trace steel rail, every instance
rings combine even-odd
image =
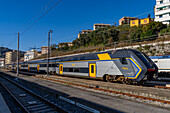
[[[155,85],[156,86],[150,85],[145,84],[140,87],[142,87],[146,86],[144,85],[149,86],[162,89],[170,89],[170,87],[163,86],[159,86]],[[20,71],[20,74],[28,75],[29,76],[30,75],[34,76],[38,73],[34,72],[30,73],[31,72],[26,72]],[[82,79],[95,80],[100,81],[98,80],[102,81],[104,80],[96,79],[83,78],[82,76]],[[78,78],[80,77],[69,76],[68,77],[74,78]],[[12,71],[12,73],[17,73],[14,71]],[[126,85],[126,84],[125,83],[125,85]]]
[[[147,97],[142,96],[126,93],[116,91],[108,90],[100,88],[93,87],[85,85],[84,85],[73,83],[68,82],[54,79],[49,78],[39,77],[34,76],[35,78],[39,78],[44,79],[50,81],[58,82],[72,85],[82,87],[96,90],[101,91],[112,93],[117,94],[125,95],[131,97],[133,97],[141,99],[149,100],[163,103],[168,104],[170,104],[170,101],[163,100]]]
[[[27,113],[31,113],[26,109],[28,108],[25,108],[23,104],[13,95],[3,83],[0,83],[1,86],[6,90],[8,94],[12,96],[12,97],[21,108],[23,111],[23,112]]]
[[[47,100],[41,96],[40,96],[36,94],[30,90],[20,85],[15,82],[14,82],[6,77],[4,77],[1,73],[0,76],[2,77],[13,84],[19,87],[28,93],[34,96],[44,102],[48,105],[57,110],[57,112],[65,113],[69,113],[68,112],[64,110],[52,103]],[[7,75],[7,74],[6,73],[6,75]]]

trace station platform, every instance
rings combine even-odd
[[[4,99],[1,94],[0,92],[0,113],[11,113],[11,112],[6,103]]]

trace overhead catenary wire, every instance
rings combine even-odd
[[[33,21],[36,17],[42,13],[42,11],[44,11],[47,7],[48,6],[55,0],[50,0],[52,1],[48,2],[46,6],[44,6],[44,8],[39,12],[28,22],[24,25],[23,29]],[[22,30],[21,29],[21,31],[22,31]]]
[[[6,34],[0,34],[1,35],[16,35],[18,33],[8,33]]]
[[[153,9],[152,11],[146,12],[139,15],[133,16],[135,17],[139,17],[146,14],[153,12]]]
[[[12,45],[17,39],[17,37],[15,38],[6,45],[7,47],[11,47],[9,46]]]
[[[50,8],[42,15],[34,22],[27,28],[22,32],[20,36],[21,36],[27,31],[36,23],[43,17],[50,11],[63,0],[60,0]]]

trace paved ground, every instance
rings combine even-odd
[[[6,103],[1,94],[0,92],[0,113],[11,113]]]
[[[102,81],[90,80],[86,79],[74,78],[68,77],[54,76],[50,76],[50,78],[56,78],[60,80],[64,80],[74,82],[72,83],[77,83],[90,84],[94,86],[105,87],[107,90],[108,88],[117,89],[123,91],[138,93],[148,94],[152,96],[153,95],[161,98],[162,96],[163,98],[166,97],[169,101],[170,99],[170,89],[163,89],[151,87],[146,87],[133,85],[129,85],[117,83],[111,83]],[[155,81],[156,82],[151,82],[154,83],[159,83]]]
[[[87,105],[91,106],[95,105],[95,108],[102,111],[103,109],[107,110],[107,112],[116,112],[137,113],[169,113],[170,111],[170,110],[163,108],[142,103],[136,102],[129,100],[124,99],[117,97],[106,95],[101,94],[92,92],[86,91],[68,86],[54,83],[52,83],[39,79],[36,78],[23,76],[21,74],[20,78],[37,83],[37,84],[42,85],[66,94],[68,98],[70,98],[74,100],[80,100],[85,104],[89,104]],[[16,75],[12,73],[11,73],[10,74],[14,76]],[[102,83],[105,84],[105,82]],[[130,85],[129,87],[131,87]]]

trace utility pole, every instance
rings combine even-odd
[[[47,77],[49,74],[49,51],[50,39],[50,33],[54,33],[53,32],[52,30],[49,30],[48,35],[48,46],[47,51],[48,49],[47,54]]]
[[[116,42],[114,42],[114,47],[116,51]]]
[[[51,41],[50,52],[50,58],[52,54],[52,32],[51,35]]]
[[[20,34],[18,32],[18,36],[17,49],[17,76],[19,76],[19,40]]]

